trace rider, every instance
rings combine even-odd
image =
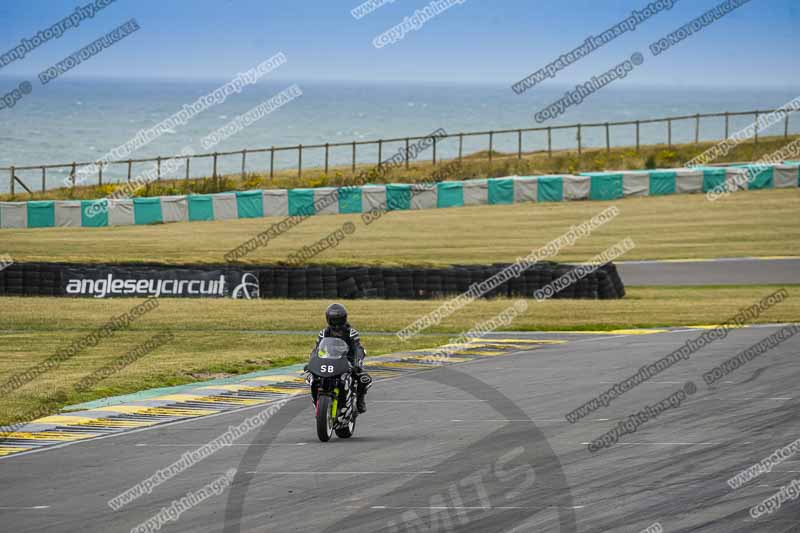
[[[365,396],[371,382],[369,375],[363,369],[363,363],[366,353],[361,344],[358,331],[351,327],[347,320],[348,316],[346,308],[337,302],[328,306],[325,314],[328,327],[320,331],[316,344],[317,348],[324,337],[337,337],[345,341],[349,347],[348,359],[352,364],[358,379],[357,398],[357,409],[360,414],[366,412]]]

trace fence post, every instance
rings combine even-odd
[[[298,146],[298,178],[302,178],[302,144],[301,144],[299,145]]]
[[[605,123],[606,143],[606,149],[607,153],[610,153],[610,128],[608,122]]]
[[[132,168],[132,161],[129,159],[127,162],[127,182],[130,182],[131,180]]]
[[[410,156],[410,140],[409,138],[405,138],[405,168],[409,170]]]
[[[241,176],[241,179],[244,180],[246,175],[246,157],[247,149],[244,149],[242,152]]]
[[[636,152],[639,153],[640,151],[640,122],[638,119],[636,122]]]
[[[382,146],[383,142],[381,138],[378,141],[378,169],[382,169]]]
[[[15,195],[15,168],[13,165],[10,169],[10,190],[12,197]]]
[[[784,123],[784,137],[788,139],[789,121],[789,113],[786,113]]]
[[[725,138],[726,140],[729,136],[729,112],[725,111]]]
[[[671,126],[672,120],[668,118],[667,122],[668,126],[668,148],[671,149],[672,147],[672,130]]]
[[[161,179],[161,158],[159,155],[157,158],[157,179],[160,183]]]
[[[103,184],[103,165],[102,161],[97,163],[98,167],[98,183],[101,187]]]
[[[489,135],[489,155],[488,153],[489,163],[491,167],[492,162],[493,154],[492,156],[493,148],[493,136],[494,132],[490,130]]]
[[[582,154],[581,131],[581,124],[577,124],[577,136],[578,148],[578,152],[579,158]]]
[[[695,119],[695,144],[696,146],[699,142],[700,119],[700,114],[696,114]]]
[[[273,145],[270,150],[270,180],[272,180],[274,175],[274,156],[275,152],[274,147]]]
[[[759,117],[759,113],[757,110],[755,113],[755,127],[754,142],[757,146],[758,142],[759,125],[758,123]]]
[[[522,159],[522,130],[518,130],[518,159]]]
[[[462,161],[463,151],[463,133],[459,133],[459,154],[458,158],[460,163]]]
[[[186,165],[185,178],[187,186],[188,188],[188,185],[190,177],[190,157],[186,157]]]
[[[72,187],[73,188],[75,187],[76,183],[76,164],[77,163],[73,162],[71,168],[70,176]]]
[[[211,177],[214,178],[214,182],[218,181],[217,180],[217,152],[214,152],[214,169],[212,173],[211,172]]]
[[[548,158],[552,157],[552,128],[548,126],[547,131],[547,138],[548,154]]]
[[[433,166],[436,166],[437,159],[436,154],[437,141],[437,137],[433,136],[432,155],[432,162]]]
[[[356,168],[356,141],[353,141],[352,146],[352,173],[355,174]]]
[[[326,143],[325,146],[325,174],[327,174],[329,170],[329,143]]]
[[[46,190],[46,167],[43,166],[42,169],[42,192],[44,193]]]

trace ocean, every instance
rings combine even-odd
[[[537,87],[519,96],[506,85],[455,85],[443,84],[314,82],[262,80],[192,118],[188,123],[162,135],[135,152],[132,157],[170,156],[191,145],[196,153],[202,153],[201,138],[296,82],[304,94],[214,147],[218,151],[342,142],[425,135],[441,127],[449,133],[653,118],[674,115],[777,108],[800,94],[798,90],[780,89],[606,87],[552,121],[537,124],[533,114],[562,97],[566,88]],[[60,80],[44,86],[35,85],[33,93],[25,96],[12,108],[0,109],[0,167],[96,161],[109,150],[135,137],[139,130],[151,127],[226,81]],[[641,144],[666,142],[666,126],[662,124],[641,126]],[[702,121],[701,139],[720,139],[725,131],[723,119]],[[673,143],[692,141],[694,134],[693,120],[673,124]],[[553,149],[576,146],[574,129],[553,132]],[[612,144],[634,144],[634,127],[612,127]],[[583,131],[583,146],[604,146],[605,138],[603,127]],[[526,133],[523,138],[523,150],[546,149],[546,134]],[[494,150],[516,152],[517,134],[494,136]],[[350,147],[331,149],[330,165],[350,165],[352,154]],[[464,138],[464,154],[488,149],[488,136]],[[294,168],[297,164],[297,150],[276,153],[275,168]],[[457,156],[458,139],[440,141],[436,157],[445,159]],[[248,170],[269,170],[269,153],[248,155]],[[324,150],[304,150],[303,167],[322,166]],[[47,188],[60,186],[69,172],[68,168],[48,170]],[[238,172],[242,163],[239,155],[220,159],[220,172]],[[377,146],[358,146],[358,162],[377,162]],[[211,159],[192,160],[192,175],[211,175]],[[123,180],[128,168],[120,164],[104,171],[104,181]],[[28,185],[40,188],[40,170],[17,172]],[[731,118],[731,132],[752,122],[752,117]],[[8,171],[0,172],[0,192],[9,191]],[[0,79],[0,94],[9,90],[20,81]],[[383,158],[390,157],[403,143],[384,145]],[[790,132],[800,134],[800,116],[791,120]],[[782,122],[761,135],[783,133]],[[138,164],[133,172],[142,171],[153,164]]]

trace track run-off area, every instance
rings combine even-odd
[[[263,397],[257,404],[220,407],[208,415],[159,420],[158,424],[101,430],[98,436],[32,447],[0,458],[0,517],[5,531],[125,531],[157,525],[164,531],[199,532],[313,531],[638,532],[658,522],[664,531],[743,532],[762,531],[790,533],[800,520],[800,500],[788,498],[775,511],[753,518],[750,510],[800,477],[800,454],[791,457],[734,490],[727,480],[797,439],[800,339],[791,337],[709,385],[702,375],[785,326],[759,325],[734,330],[574,423],[567,422],[566,414],[701,334],[708,327],[576,333],[498,333],[442,365],[425,364],[425,352],[375,358],[372,370],[378,379],[368,397],[369,412],[359,417],[355,437],[320,444],[314,433],[313,407],[306,393],[286,394],[282,399]],[[267,422],[113,510],[109,501],[272,405]],[[589,445],[630,416],[687,388],[691,381],[697,390],[607,447],[590,452]],[[186,507],[169,518],[175,502],[226,477],[200,505]],[[218,397],[249,387],[272,386],[274,379],[202,392]],[[190,393],[158,405],[205,402]],[[283,386],[300,376],[289,371]]]

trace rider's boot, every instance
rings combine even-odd
[[[357,395],[357,409],[359,414],[364,414],[367,410],[367,409],[365,401],[365,392],[358,391],[360,392]]]
[[[358,378],[357,401],[357,409],[360,414],[362,414],[367,411],[365,400],[365,397],[367,392],[371,386],[372,382],[371,376],[362,370],[359,374]]]

